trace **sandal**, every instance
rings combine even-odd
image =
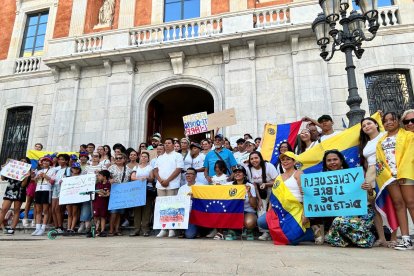
[[[387,244],[388,249],[389,248],[394,248],[397,244],[398,246],[398,241],[388,241]]]
[[[253,241],[254,239],[254,235],[252,230],[247,230],[246,233],[246,240],[249,241]]]
[[[224,240],[224,237],[222,233],[218,232],[217,232],[213,239],[216,240]]]
[[[110,232],[110,234],[109,232],[107,236],[109,237],[113,237],[114,235],[114,234]]]

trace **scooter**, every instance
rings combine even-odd
[[[96,190],[94,191],[81,192],[80,195],[89,195],[90,197],[90,206],[92,215],[91,220],[91,231],[86,233],[82,233],[72,232],[73,233],[67,232],[59,233],[56,229],[50,230],[47,235],[50,240],[54,240],[59,236],[75,236],[86,235],[89,237],[95,238],[95,229],[96,231],[95,223],[93,217],[93,199],[92,195],[100,191]]]

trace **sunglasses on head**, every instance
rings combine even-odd
[[[402,121],[404,125],[408,125],[411,121],[412,124],[414,124],[414,118],[410,119],[407,119]]]

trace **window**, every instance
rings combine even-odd
[[[394,0],[378,0],[377,3],[378,8],[383,7],[390,6],[394,5]],[[352,0],[352,6],[353,6],[355,10],[360,10],[359,6],[356,5],[355,0]]]
[[[369,108],[371,114],[375,113],[378,110],[382,110],[383,112],[394,111],[400,114],[405,110],[414,108],[414,103],[413,90],[409,72],[408,70],[390,70],[386,71],[379,71],[371,73],[365,75],[365,80],[367,92]]]
[[[46,30],[48,19],[48,11],[47,11],[37,13],[28,15],[23,39],[22,48],[20,56],[23,57],[39,56],[43,55],[43,51],[45,39]]]
[[[27,146],[32,114],[32,107],[16,107],[8,110],[2,145],[1,149],[0,162],[2,165],[9,158],[15,159],[19,159],[25,157],[26,155]]]
[[[199,17],[200,15],[200,0],[165,0],[164,11],[164,22],[167,22],[187,19]]]

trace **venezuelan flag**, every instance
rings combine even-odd
[[[36,169],[37,168],[39,159],[45,156],[46,155],[51,155],[55,153],[59,154],[63,154],[65,153],[69,155],[69,156],[73,154],[77,155],[79,158],[79,153],[75,152],[56,152],[42,151],[32,150],[28,150],[26,154],[26,155],[31,161],[32,169]]]
[[[324,153],[328,150],[335,149],[339,150],[344,156],[350,168],[356,167],[360,166],[359,150],[358,150],[360,131],[360,124],[358,124],[350,128],[349,128],[334,136],[321,142],[305,152],[299,155],[298,160],[301,164],[301,169],[306,173],[312,173],[321,172],[323,167],[322,162]],[[376,113],[370,117],[374,118],[379,124],[381,129],[383,129],[379,113]]]
[[[277,125],[266,123],[264,130],[262,143],[261,148],[261,152],[264,159],[270,162],[275,165],[277,163],[279,155],[278,149],[281,143],[287,141],[294,149],[296,139],[302,123],[302,121],[297,121],[290,123]]]
[[[243,228],[244,222],[244,202],[246,193],[246,189],[244,185],[194,185],[192,188],[193,199],[192,200],[192,208],[190,216],[190,223],[204,227],[211,228],[224,228],[239,229]]]
[[[297,199],[286,186],[280,174],[276,179],[272,189],[272,192],[270,196],[270,201],[272,209],[267,212],[266,219],[269,227],[269,231],[275,244],[280,245],[297,244],[301,241],[307,240],[311,240],[313,236],[312,232],[309,228],[309,223],[303,226],[302,217],[304,211],[302,203],[297,200]]]

